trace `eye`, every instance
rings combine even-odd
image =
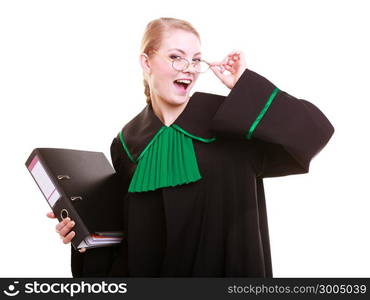
[[[194,58],[193,61],[196,62],[201,62],[201,58]]]
[[[172,60],[176,60],[181,59],[181,57],[176,55],[170,55],[170,57]]]

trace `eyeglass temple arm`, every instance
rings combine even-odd
[[[203,59],[201,61],[205,62],[205,63],[210,66],[213,65],[209,62]]]

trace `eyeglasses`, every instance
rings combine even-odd
[[[202,73],[206,72],[209,68],[210,67],[210,63],[209,63],[204,60],[200,59],[195,59],[197,60],[190,63],[188,59],[175,55],[178,56],[174,59],[169,58],[161,54],[158,51],[154,50],[152,51],[157,54],[163,58],[164,59],[172,63],[172,67],[176,70],[178,71],[182,71],[186,70],[189,66],[191,64],[194,68],[196,73]]]

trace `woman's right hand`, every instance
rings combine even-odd
[[[69,244],[75,235],[75,232],[71,230],[75,224],[75,222],[68,217],[67,217],[57,224],[55,228],[56,228],[56,232],[58,233],[64,244]],[[56,217],[53,212],[48,212],[46,216],[52,219],[55,219]],[[83,248],[79,249],[79,252],[82,253],[86,251],[86,248]]]

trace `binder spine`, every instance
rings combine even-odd
[[[42,152],[37,148],[35,148],[26,162],[26,166],[48,203],[56,217],[60,221],[67,217],[69,217],[74,220],[76,225],[73,229],[76,234],[71,242],[73,247],[77,250],[81,242],[90,235],[90,233],[71,202],[79,199],[70,199],[65,193],[59,181],[69,179],[61,176],[68,176],[66,175],[56,176],[49,168],[47,163],[43,157]]]

